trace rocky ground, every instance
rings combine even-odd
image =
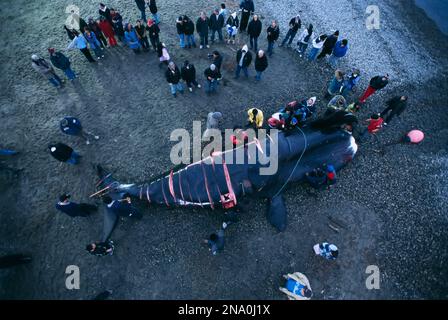
[[[30,56],[35,52],[45,55],[48,46],[64,49],[69,41],[62,27],[66,18],[65,7],[70,4],[79,5],[82,17],[97,16],[96,1],[40,1],[13,1],[0,10],[3,50],[1,57],[0,98],[2,125],[0,139],[3,147],[13,147],[22,152],[9,165],[25,169],[18,177],[1,172],[0,254],[19,252],[31,253],[34,259],[31,265],[0,271],[0,298],[9,299],[87,299],[106,289],[113,289],[113,299],[284,299],[277,289],[283,273],[300,271],[308,276],[317,299],[418,299],[447,298],[447,189],[445,183],[448,170],[447,141],[447,114],[444,109],[447,96],[447,40],[421,10],[404,1],[377,1],[381,11],[381,30],[368,31],[364,26],[366,1],[340,0],[337,5],[330,1],[301,1],[301,9],[295,1],[255,2],[266,28],[271,19],[279,19],[284,36],[287,20],[300,8],[304,22],[312,22],[318,31],[327,32],[337,28],[351,43],[350,55],[340,65],[345,70],[357,67],[363,71],[362,88],[371,76],[386,72],[392,75],[391,85],[369,100],[359,119],[383,108],[386,99],[396,94],[409,94],[409,110],[380,134],[381,145],[397,140],[410,129],[421,128],[428,138],[419,146],[392,145],[379,155],[373,146],[362,146],[355,161],[340,172],[337,187],[312,197],[304,185],[292,186],[285,195],[289,212],[289,225],[286,232],[277,234],[264,218],[265,204],[247,200],[241,222],[229,230],[225,251],[213,258],[200,241],[220,224],[221,213],[203,210],[144,208],[145,216],[141,222],[122,221],[115,231],[116,255],[99,259],[84,252],[85,244],[101,237],[102,212],[87,219],[71,219],[55,211],[54,203],[61,192],[70,192],[75,200],[87,201],[96,181],[93,164],[100,162],[124,182],[141,182],[171,168],[169,134],[175,128],[191,129],[193,120],[205,120],[208,111],[221,111],[224,115],[224,128],[245,122],[245,110],[252,106],[260,107],[268,115],[288,101],[317,95],[323,110],[322,94],[333,71],[323,62],[311,65],[286,48],[277,48],[263,80],[258,84],[252,79],[232,80],[235,48],[220,44],[213,46],[224,54],[224,81],[217,94],[209,97],[200,91],[173,99],[154,52],[137,55],[126,48],[107,49],[105,60],[94,66],[87,63],[78,51],[68,52],[80,79],[58,92],[31,69]],[[201,10],[211,11],[219,2],[169,0],[160,3],[162,37],[175,61],[180,65],[186,58],[195,63],[199,76],[209,63],[207,51],[178,49],[174,20],[181,13],[195,18]],[[101,140],[89,146],[58,131],[58,121],[65,115],[78,116],[87,127],[101,136]],[[84,155],[84,162],[76,167],[60,164],[46,153],[47,144],[53,141],[66,142]],[[312,245],[325,240],[337,243],[341,255],[337,261],[329,263],[313,256]],[[65,287],[65,268],[73,263],[81,269],[81,290],[68,291]],[[368,291],[365,286],[367,265],[377,265],[381,272],[381,290]],[[108,1],[108,5],[120,8],[125,19],[135,20],[140,16],[133,0]],[[231,9],[236,6],[236,1],[225,1]],[[267,47],[263,33],[260,47]],[[242,45],[247,39],[243,34],[238,41]],[[329,223],[338,225],[338,231],[331,229]]]

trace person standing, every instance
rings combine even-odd
[[[125,30],[124,38],[127,45],[133,50],[135,54],[139,54],[141,46],[136,32],[132,24],[128,23],[125,26]]]
[[[169,66],[168,65],[168,64],[170,60],[170,56],[166,47],[164,43],[160,43],[160,41],[157,45],[157,50],[159,58],[160,64],[159,63],[159,68],[163,67],[163,65]]]
[[[76,77],[75,73],[74,72],[71,68],[70,66],[71,64],[69,59],[65,55],[60,52],[56,52],[54,48],[49,48],[48,50],[50,54],[50,60],[54,67],[55,67],[63,71],[69,80],[73,81]]]
[[[347,99],[349,94],[355,90],[361,78],[359,69],[355,69],[351,72],[350,76],[345,79],[344,82],[343,88],[341,90],[341,94]]]
[[[250,50],[254,49],[256,53],[258,50],[258,37],[260,36],[262,29],[262,24],[257,15],[254,15],[252,21],[249,23],[248,28],[248,32],[250,39]]]
[[[200,49],[203,49],[204,47],[211,48],[208,44],[208,40],[209,20],[208,18],[203,11],[202,13],[201,11],[200,16],[197,20],[196,25],[196,30],[200,37]]]
[[[172,95],[177,98],[177,92],[179,92],[183,95],[184,91],[182,84],[180,83],[181,77],[181,73],[179,69],[172,60],[169,64],[165,74],[168,83],[169,83],[171,90]]]
[[[83,203],[78,204],[69,200],[71,196],[67,194],[63,194],[59,197],[59,201],[56,204],[56,209],[66,214],[71,217],[86,217],[98,210],[98,206],[94,205]]]
[[[63,86],[63,82],[55,72],[53,68],[44,58],[40,58],[37,54],[33,54],[31,58],[32,60],[32,66],[36,71],[49,80],[49,82],[55,86],[57,88],[62,88]]]
[[[110,46],[113,47],[117,46],[117,42],[115,38],[115,35],[113,27],[107,19],[103,17],[101,17],[98,25],[105,37],[108,39],[109,43]]]
[[[91,144],[90,143],[88,136],[92,136],[95,140],[99,140],[99,136],[97,136],[91,133],[84,130],[80,120],[74,117],[73,117],[68,116],[63,118],[60,122],[60,128],[62,132],[69,135],[78,136],[82,137],[86,142],[87,145]]]
[[[408,101],[408,97],[406,96],[397,96],[387,101],[387,108],[382,111],[380,115],[384,120],[383,126],[384,125],[388,125],[393,118],[393,117],[397,116],[397,117],[401,115],[405,110],[407,106]]]
[[[235,44],[235,39],[238,32],[239,22],[239,20],[236,12],[233,12],[229,17],[227,20],[226,25],[227,33],[228,37],[227,44],[230,44],[232,41],[232,44]]]
[[[160,42],[159,36],[160,30],[158,26],[153,19],[148,19],[147,25],[148,27],[148,33],[151,44],[156,52],[157,52],[158,48],[158,45]]]
[[[249,21],[249,17],[254,13],[254,4],[252,0],[242,0],[240,4],[240,8],[242,12],[240,28],[241,33],[242,32],[246,31],[247,26]]]
[[[267,31],[268,48],[267,52],[269,56],[272,56],[275,42],[278,40],[280,32],[276,20],[274,20],[268,28]]]
[[[94,52],[97,57],[98,61],[99,60],[104,57],[100,43],[96,37],[95,33],[93,33],[90,29],[86,29],[84,36],[87,41],[88,42],[90,47]]]
[[[235,79],[238,79],[241,71],[242,70],[245,75],[246,79],[249,75],[248,72],[248,68],[250,65],[252,61],[252,55],[248,50],[248,49],[247,45],[244,45],[241,50],[240,48],[237,52],[236,58],[237,64],[235,75]]]
[[[183,22],[184,24],[183,17],[181,16],[179,16],[176,21],[176,28],[180,43],[180,48],[185,48],[185,36],[184,27]]]
[[[72,29],[69,29],[65,24],[64,27],[65,32],[66,30],[67,35],[71,41],[72,40],[75,38],[76,34],[76,30]]]
[[[212,52],[211,59],[212,57],[212,62],[216,67],[217,68],[219,73],[221,72],[221,70],[223,59],[222,55],[216,50]]]
[[[205,88],[207,94],[212,94],[210,93],[216,92],[217,87],[219,82],[218,81],[221,77],[220,73],[217,67],[213,64],[211,64],[204,72],[204,74],[207,80],[207,85],[206,90]]]
[[[268,65],[268,60],[263,50],[259,50],[257,56],[256,54],[255,65],[256,75],[255,77],[257,81],[260,81],[261,79],[262,73],[267,69]]]
[[[218,33],[219,41],[223,41],[222,29],[224,26],[224,18],[223,16],[219,14],[219,10],[215,9],[210,17],[209,21],[209,25],[211,33],[211,43],[214,44],[215,36],[216,33]]]
[[[188,62],[190,61],[186,60],[184,63],[184,65],[181,70],[181,76],[184,81],[185,81],[190,92],[194,91],[193,90],[193,86],[198,87],[196,88],[201,88],[201,85],[197,82],[196,77],[196,70],[194,65]]]
[[[305,53],[312,38],[313,34],[313,26],[311,23],[306,30],[305,28],[299,37],[297,44],[298,48],[297,49],[297,53],[298,51],[300,57],[302,58]]]
[[[315,61],[318,54],[320,50],[323,46],[326,39],[327,39],[327,35],[321,35],[319,36],[313,40],[312,44],[312,48],[310,51],[308,58],[309,61],[311,62]]]
[[[366,133],[370,133],[370,137],[374,137],[374,140],[378,141],[377,134],[383,126],[384,121],[380,114],[378,113],[374,113],[366,121],[368,124],[367,128],[359,135],[359,139],[361,143],[363,141],[362,140]]]
[[[147,29],[145,25],[143,24],[141,20],[137,20],[136,27],[135,26],[136,33],[139,39],[140,43],[143,48],[144,51],[149,51],[149,43],[147,35]]]
[[[359,100],[360,103],[365,103],[367,99],[377,91],[382,89],[388,85],[389,81],[389,75],[387,74],[383,76],[376,76],[371,79],[368,87],[364,93]]]
[[[344,83],[344,73],[340,70],[339,69],[335,71],[334,76],[330,83],[326,94],[326,98],[328,98],[335,95],[338,95],[341,91],[343,87]]]
[[[68,50],[75,48],[79,49],[83,54],[89,62],[94,63],[96,62],[94,58],[92,56],[87,46],[87,40],[83,37],[85,36],[78,34],[76,31],[76,36],[68,46],[67,49]]]
[[[323,58],[328,55],[331,55],[336,44],[338,40],[339,35],[339,31],[337,29],[331,36],[327,37],[323,45],[322,50],[318,57],[317,58],[319,59]]]
[[[141,19],[146,22],[147,21],[146,14],[146,4],[145,0],[135,0],[137,6],[141,13]]]
[[[346,55],[349,48],[347,39],[343,39],[342,41],[338,41],[335,45],[335,46],[329,60],[330,65],[334,68],[337,66],[338,61]]]
[[[223,250],[225,242],[224,241],[224,229],[220,229],[220,230],[214,233],[209,236],[209,239],[205,239],[203,242],[207,244],[212,255],[217,255],[217,253]]]
[[[48,147],[52,156],[59,161],[75,165],[78,164],[81,156],[75,152],[72,148],[65,144],[61,143],[56,143],[58,144],[50,144]]]
[[[119,12],[116,10],[112,9],[111,11],[112,23],[110,21],[106,19],[109,23],[113,26],[114,32],[117,36],[119,40],[119,41],[123,42],[124,38],[124,34],[123,19]]]
[[[150,0],[149,5],[150,11],[152,15],[154,21],[157,26],[160,22],[158,11],[157,5],[156,4],[156,0]]]
[[[113,23],[112,20],[112,16],[111,11],[107,6],[102,3],[100,3],[99,6],[99,14],[100,16],[104,16],[111,24]],[[85,30],[81,29],[82,32]]]
[[[194,48],[196,48],[196,44],[194,35],[195,27],[193,22],[188,16],[184,15],[183,20],[184,29],[186,45],[189,49],[193,47]]]
[[[296,15],[296,17],[294,17],[290,20],[289,25],[289,29],[287,33],[280,46],[284,46],[288,40],[288,46],[290,46],[292,44],[293,40],[296,35],[298,31],[301,27],[301,22],[300,15]]]
[[[221,3],[220,8],[219,14],[223,16],[223,21],[227,21],[228,15],[228,9],[226,7],[225,3]]]
[[[101,48],[104,48],[108,46],[107,41],[102,32],[102,31],[99,26],[99,21],[95,21],[92,17],[89,17],[88,22],[88,29],[89,29],[93,32],[100,43]]]

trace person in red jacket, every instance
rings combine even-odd
[[[105,17],[101,17],[100,19],[99,26],[104,35],[108,38],[109,44],[112,47],[117,45],[117,42],[115,38],[115,34],[112,26],[108,20]]]
[[[373,113],[370,118],[365,121],[369,123],[366,129],[360,134],[359,138],[360,142],[366,133],[368,132],[370,136],[374,138],[376,140],[378,140],[377,135],[376,135],[380,130],[383,126],[384,121],[381,117],[379,113]]]
[[[387,74],[384,76],[376,76],[371,79],[370,82],[369,86],[359,100],[360,103],[365,103],[368,98],[377,91],[382,89],[388,84],[389,80],[389,75]]]

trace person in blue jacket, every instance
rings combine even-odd
[[[331,65],[335,69],[337,65],[339,60],[344,57],[347,53],[349,48],[347,39],[344,39],[341,41],[336,42],[335,46],[329,59],[330,66]]]
[[[89,62],[96,63],[96,62],[92,56],[87,45],[87,41],[84,37],[83,35],[78,34],[76,30],[73,30],[75,36],[70,44],[68,45],[67,50],[73,49],[75,48],[80,50],[84,55]]]
[[[361,73],[359,69],[354,69],[349,76],[345,78],[342,90],[341,91],[342,96],[347,99],[349,94],[355,91],[355,89],[359,82],[361,78]]]
[[[85,38],[89,44],[90,47],[94,52],[97,57],[98,61],[99,60],[102,58],[104,58],[103,50],[101,47],[101,45],[94,32],[93,33],[90,29],[86,29],[84,35]]]
[[[141,53],[140,52],[141,45],[136,32],[132,24],[128,23],[125,26],[125,31],[124,35],[125,43],[137,54]]]
[[[59,200],[56,204],[56,209],[66,214],[71,217],[86,217],[98,210],[97,206],[89,204],[81,203],[80,204],[70,201],[70,195],[64,194],[59,197]]]
[[[82,137],[86,142],[86,144],[90,144],[89,136],[93,136],[95,140],[99,140],[99,136],[94,135],[91,133],[84,130],[82,125],[79,119],[78,119],[74,117],[68,116],[63,118],[60,122],[60,128],[62,132],[69,135],[78,136]]]

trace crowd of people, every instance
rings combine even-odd
[[[354,98],[361,78],[361,70],[354,69],[347,73],[337,67],[341,59],[348,54],[349,47],[347,38],[340,39],[340,30],[317,35],[311,23],[301,31],[303,25],[301,11],[290,20],[279,47],[291,47],[296,40],[296,50],[300,58],[307,56],[310,62],[328,58],[328,63],[335,71],[324,96],[329,101],[321,118],[315,119],[318,112],[318,97],[289,102],[265,121],[263,112],[259,107],[247,110],[248,120],[245,128],[236,127],[232,140],[235,147],[248,143],[245,129],[275,128],[290,134],[298,128],[308,127],[323,128],[340,128],[357,134],[360,141],[364,141],[365,135],[377,137],[378,132],[406,109],[408,100],[407,96],[401,95],[391,98],[382,112],[373,114],[366,121],[366,126],[359,125],[355,114],[361,110],[369,97],[389,84],[390,78],[388,74],[373,77],[364,93],[358,98]],[[178,65],[174,62],[161,38],[160,18],[155,0],[135,0],[136,4],[142,15],[135,25],[125,21],[118,10],[99,3],[98,17],[85,20],[79,17],[79,29],[63,26],[70,40],[67,49],[78,49],[91,64],[106,57],[106,48],[117,46],[120,41],[137,54],[153,49],[157,53],[161,68],[165,68],[165,78],[174,97],[184,93],[184,83],[190,92],[202,88],[195,65],[188,60]],[[205,12],[201,12],[195,23],[186,15],[180,15],[175,22],[180,48],[188,50],[196,48],[195,31],[199,38],[199,49],[209,48],[217,42],[235,44],[237,35],[247,33],[248,44],[244,44],[236,51],[234,79],[239,79],[242,70],[245,77],[249,77],[249,67],[253,64],[256,72],[255,79],[259,82],[269,65],[268,58],[274,54],[274,48],[281,34],[278,22],[273,20],[266,29],[267,51],[259,49],[259,38],[263,31],[263,25],[255,11],[253,0],[242,0],[239,11],[231,12],[224,2],[208,16]],[[75,81],[77,76],[68,57],[51,46],[48,50],[50,62],[36,54],[32,54],[32,67],[57,88],[63,87],[65,81],[60,78],[54,68],[61,70],[70,81]],[[216,49],[208,56],[212,63],[203,71],[205,92],[209,94],[216,92],[222,77],[223,55]],[[315,168],[306,174],[306,179],[311,187],[317,190],[327,189],[336,183],[336,173],[332,164],[322,164],[320,168]],[[98,210],[96,205],[72,202],[70,195],[63,193],[55,207],[71,217],[86,217]],[[121,200],[112,200],[109,196],[102,197],[107,211],[117,216],[141,218],[141,214],[132,204],[131,198],[127,195]],[[212,234],[205,241],[214,255],[224,248],[224,232],[228,226],[238,221],[238,209],[225,211],[225,218],[219,231]],[[88,144],[100,137],[84,129],[79,119],[68,116],[60,121],[60,130],[65,134],[80,137]],[[80,154],[64,143],[56,143],[48,146],[50,154],[59,161],[75,165],[83,158]],[[111,255],[114,250],[113,242],[106,238],[99,242],[89,244],[86,248],[89,253],[96,255]],[[323,243],[314,247],[315,253],[330,260],[336,259],[338,251],[334,244]],[[208,114],[207,129],[218,129],[222,116],[219,111]],[[310,287],[295,287],[293,294],[310,298]],[[152,18],[146,18],[146,8],[152,13]]]

